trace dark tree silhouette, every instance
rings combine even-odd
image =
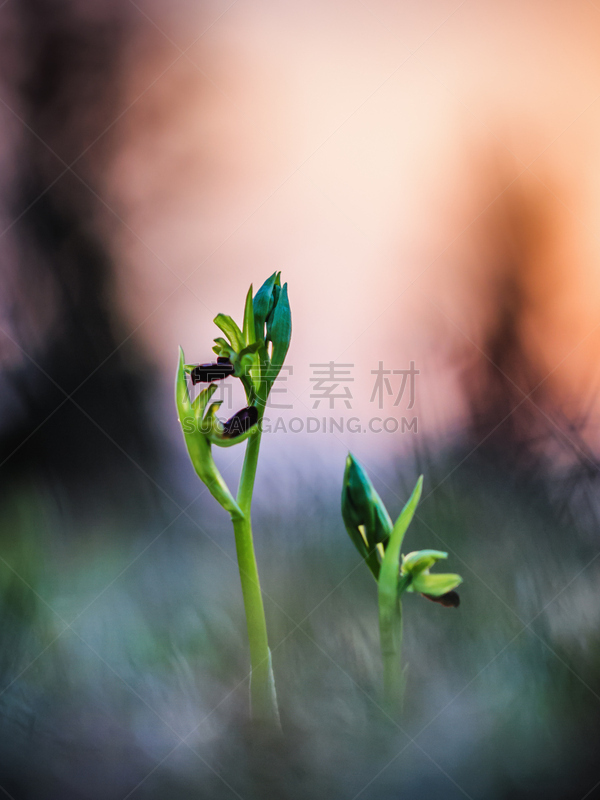
[[[148,483],[136,464],[147,470],[152,462],[151,438],[147,432],[142,397],[146,368],[128,338],[114,303],[113,266],[105,241],[110,217],[103,202],[101,178],[115,143],[110,126],[122,110],[119,90],[123,51],[131,34],[127,5],[116,2],[75,2],[67,0],[23,0],[7,9],[14,44],[4,59],[10,69],[4,108],[19,130],[14,157],[16,167],[12,185],[5,187],[5,200],[14,224],[8,233],[13,241],[13,263],[4,265],[5,295],[14,339],[22,357],[17,367],[4,372],[0,448],[4,480],[30,478],[43,480],[87,504],[95,496],[109,503],[127,492],[109,493],[110,487],[135,491]],[[124,508],[132,500],[124,497]]]

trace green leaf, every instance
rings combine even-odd
[[[421,474],[409,499],[402,510],[394,526],[388,543],[385,552],[381,567],[379,582],[379,591],[380,603],[384,597],[387,603],[391,603],[396,600],[398,583],[400,552],[405,533],[413,518],[422,492],[423,477]]]
[[[462,583],[462,577],[456,574],[430,574],[427,572],[423,572],[414,577],[411,584],[412,591],[427,594],[437,597],[446,594]]]
[[[191,401],[187,384],[184,353],[181,347],[179,349],[179,359],[178,368],[176,376],[175,393],[176,404],[179,421],[183,425],[185,418],[190,415],[191,409]]]
[[[253,342],[243,349],[239,355],[234,374],[242,379],[249,404],[251,404],[253,398],[260,388],[261,384],[261,363],[260,356],[258,352],[265,345],[261,342]]]
[[[253,303],[252,292],[253,288],[251,284],[246,297],[243,324],[243,331],[245,343],[246,345],[250,345],[256,341],[254,318]]]
[[[184,353],[180,347],[178,367],[175,384],[175,395],[177,411],[188,453],[197,475],[205,484],[211,493],[224,509],[228,511],[235,518],[242,518],[243,514],[217,468],[212,457],[210,440],[202,431],[202,411],[217,388],[212,385],[203,390],[192,405],[186,379]]]
[[[223,331],[228,338],[232,347],[235,352],[240,352],[246,344],[242,332],[237,324],[229,315],[219,314],[214,319],[214,323]]]

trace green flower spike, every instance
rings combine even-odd
[[[380,642],[384,672],[384,692],[387,701],[393,710],[401,706],[405,680],[401,668],[402,628],[402,610],[401,597],[404,592],[417,592],[445,606],[458,606],[458,595],[453,591],[462,581],[460,576],[452,574],[430,574],[429,570],[439,560],[447,558],[447,553],[434,550],[420,550],[401,557],[401,550],[405,534],[414,516],[422,491],[423,476],[419,477],[416,485],[394,526],[384,505],[361,465],[350,453],[347,459],[342,494],[342,515],[349,536],[366,563],[378,584],[378,597]]]
[[[261,423],[268,395],[285,359],[291,339],[291,317],[286,284],[280,285],[280,272],[275,272],[262,286],[254,298],[251,285],[246,297],[242,328],[228,315],[220,314],[213,320],[224,336],[215,337],[213,350],[217,355],[217,363],[186,364],[181,348],[176,380],[176,402],[179,419],[190,458],[197,474],[221,506],[229,512],[233,523],[247,622],[252,670],[251,685],[252,716],[280,724],[261,592],[253,544],[250,512],[261,437]],[[235,499],[213,460],[212,446],[232,447],[245,441],[247,445],[237,495]],[[221,402],[209,403],[216,389],[214,381],[230,378],[238,378],[244,386],[248,405],[223,423],[216,415]],[[193,384],[208,383],[192,403],[188,388],[188,375]]]
[[[264,350],[261,346],[260,355],[264,365],[263,370],[265,378],[267,395],[280,371],[288,351],[291,338],[291,314],[288,297],[287,283],[281,286],[280,281],[280,273],[276,272],[267,279],[256,295],[253,302],[254,327],[256,340],[264,345]]]
[[[287,284],[280,285],[280,272],[274,272],[264,283],[253,298],[251,285],[246,298],[242,330],[230,316],[219,314],[214,321],[227,338],[217,337],[213,349],[220,359],[227,359],[233,366],[233,375],[241,379],[244,386],[249,404],[255,403],[264,406],[273,384],[283,365],[291,341],[291,314],[288,297]]]

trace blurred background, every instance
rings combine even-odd
[[[600,563],[598,486],[600,341],[600,5],[588,0],[367,0],[279,3],[272,0],[6,0],[0,6],[0,638],[0,790],[14,800],[165,798],[472,798],[600,798]],[[245,622],[229,519],[194,476],[178,426],[171,392],[179,343],[189,362],[209,361],[218,311],[241,319],[245,294],[278,269],[289,283],[294,329],[287,370],[273,395],[256,486],[254,528],[285,738],[276,740],[249,727]],[[376,588],[343,528],[338,505],[347,450],[361,459],[394,517],[422,471],[426,490],[406,547],[447,549],[449,570],[463,574],[460,609],[447,609],[410,595],[404,605],[408,689],[404,714],[397,724],[381,708]],[[235,488],[245,445],[216,454],[224,475]],[[242,393],[223,386],[223,412],[241,407]]]

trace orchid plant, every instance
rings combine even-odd
[[[430,569],[436,562],[447,558],[447,553],[435,550],[422,550],[400,555],[405,534],[414,516],[422,492],[423,476],[419,477],[417,484],[394,525],[386,508],[360,463],[350,453],[347,458],[342,493],[342,516],[349,536],[370,570],[378,585],[378,599],[380,642],[384,677],[384,697],[391,708],[395,710],[401,706],[404,689],[404,672],[401,668],[402,638],[403,634],[401,598],[404,593],[417,593],[446,607],[458,607],[459,596],[455,589],[463,580],[458,574],[431,574]]]
[[[220,313],[213,320],[224,335],[215,339],[213,349],[217,357],[216,363],[187,364],[181,347],[176,380],[176,402],[179,419],[190,458],[197,474],[217,501],[230,515],[233,525],[248,633],[251,665],[250,695],[252,717],[279,724],[279,718],[263,602],[254,548],[251,521],[251,507],[261,439],[261,425],[267,399],[287,354],[291,337],[291,315],[286,284],[281,285],[280,273],[276,272],[268,278],[254,296],[252,285],[247,293],[242,328],[229,316]],[[233,495],[213,460],[212,446],[230,447],[247,442],[237,495]],[[222,401],[210,402],[217,387],[216,382],[230,377],[239,379],[245,390],[247,405],[224,423],[216,416]],[[188,380],[192,385],[207,384],[192,402]]]

